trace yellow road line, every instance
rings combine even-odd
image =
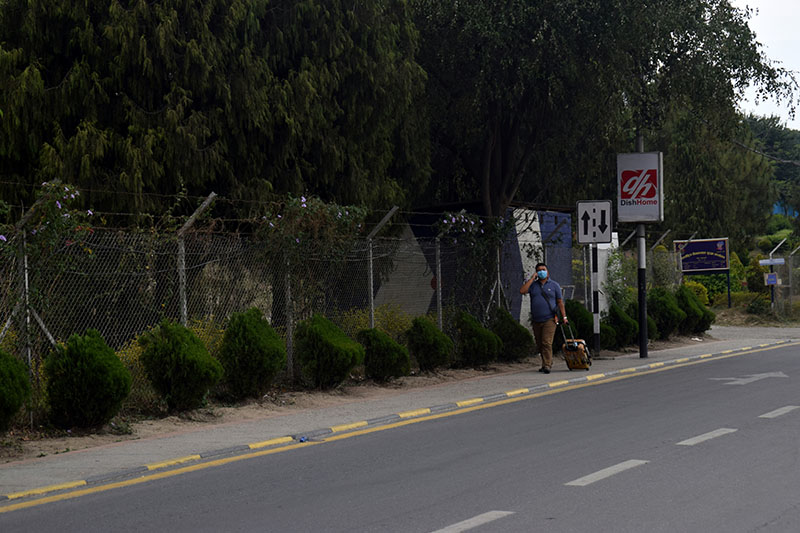
[[[294,441],[292,437],[287,436],[285,437],[276,438],[260,442],[250,444],[247,446],[251,449],[256,449],[274,445],[283,444]]]
[[[482,398],[474,398],[470,399],[457,402],[455,403],[459,407],[464,407],[477,404],[482,402],[485,400]]]
[[[339,432],[346,431],[366,426],[369,424],[365,421],[360,421],[352,423],[333,426],[330,428],[334,433]]]
[[[9,500],[21,498],[29,496],[37,495],[59,490],[74,488],[87,485],[85,480],[79,480],[77,481],[67,482],[60,484],[52,485],[29,490],[12,493],[5,495]]]
[[[191,461],[200,459],[202,457],[199,455],[191,455],[183,457],[147,464],[144,466],[149,470],[154,470],[166,467]]]

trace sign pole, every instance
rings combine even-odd
[[[640,358],[648,358],[648,353],[647,309],[646,294],[646,251],[645,228],[644,224],[640,223],[637,226],[638,252],[638,285],[639,321],[639,348]]]
[[[599,357],[600,353],[600,319],[598,267],[598,245],[595,243],[591,245],[592,251],[592,272],[591,277],[593,290],[592,295],[593,327],[593,341],[594,357]]]

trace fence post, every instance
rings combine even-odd
[[[442,309],[442,293],[441,264],[440,241],[440,237],[437,235],[435,243],[436,280],[436,290],[437,314],[438,326],[440,330],[443,330]]]
[[[370,237],[368,240],[368,290],[369,312],[369,326],[371,330],[375,327],[374,304],[374,297],[373,293],[374,291],[373,268],[373,241]]]
[[[287,358],[287,365],[288,375],[290,382],[294,380],[293,335],[293,312],[291,286],[291,278],[290,259],[287,251],[286,258],[285,296],[286,304],[286,328],[287,336],[286,340]]]
[[[186,287],[185,256],[185,247],[184,234],[190,228],[201,213],[206,210],[217,194],[212,191],[204,201],[195,211],[177,232],[178,242],[178,250],[177,265],[179,281],[179,295],[180,317],[181,323],[185,328],[188,324],[188,317]]]
[[[382,228],[391,218],[399,208],[398,206],[393,206],[381,220],[372,230],[367,237],[369,250],[368,265],[369,272],[368,273],[368,287],[370,314],[370,328],[374,328],[374,287],[373,264],[373,239]]]

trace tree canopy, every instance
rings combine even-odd
[[[656,2],[625,0],[544,0],[537,2],[514,0],[452,3],[433,0],[412,0],[415,20],[422,36],[420,61],[429,76],[428,100],[431,111],[434,184],[448,184],[434,191],[439,198],[448,199],[479,190],[486,214],[500,214],[514,197],[530,200],[568,196],[563,191],[588,190],[613,192],[613,153],[634,150],[632,132],[658,132],[675,106],[686,107],[718,129],[734,132],[738,123],[735,105],[737,97],[748,83],[759,83],[769,94],[790,97],[794,82],[787,72],[773,66],[761,52],[746,22],[749,13],[734,9],[727,0],[667,0]]]
[[[205,195],[212,190],[233,199],[264,199],[268,193],[313,193],[334,201],[371,206],[405,202],[406,191],[418,188],[427,178],[427,141],[417,134],[422,119],[413,105],[423,90],[425,75],[415,60],[419,40],[403,0],[345,2],[341,0],[241,0],[76,2],[71,0],[3,0],[0,4],[0,99],[4,114],[0,122],[0,171],[3,200],[30,204],[33,189],[40,182],[57,178],[81,187],[89,204],[111,211],[157,211],[165,207],[165,196],[183,193]]]

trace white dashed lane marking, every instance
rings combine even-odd
[[[515,513],[506,511],[490,511],[447,527],[433,532],[434,533],[457,533],[469,530]]]
[[[629,460],[618,464],[566,483],[567,486],[586,486],[625,471],[648,463],[648,461],[642,460]]]
[[[786,406],[764,414],[760,415],[759,418],[765,418],[769,419],[776,418],[797,409],[800,409],[800,406],[789,405],[791,406]]]
[[[727,428],[722,428],[682,441],[677,443],[677,445],[688,446],[692,446],[724,435],[732,433],[737,431],[737,429]]]

